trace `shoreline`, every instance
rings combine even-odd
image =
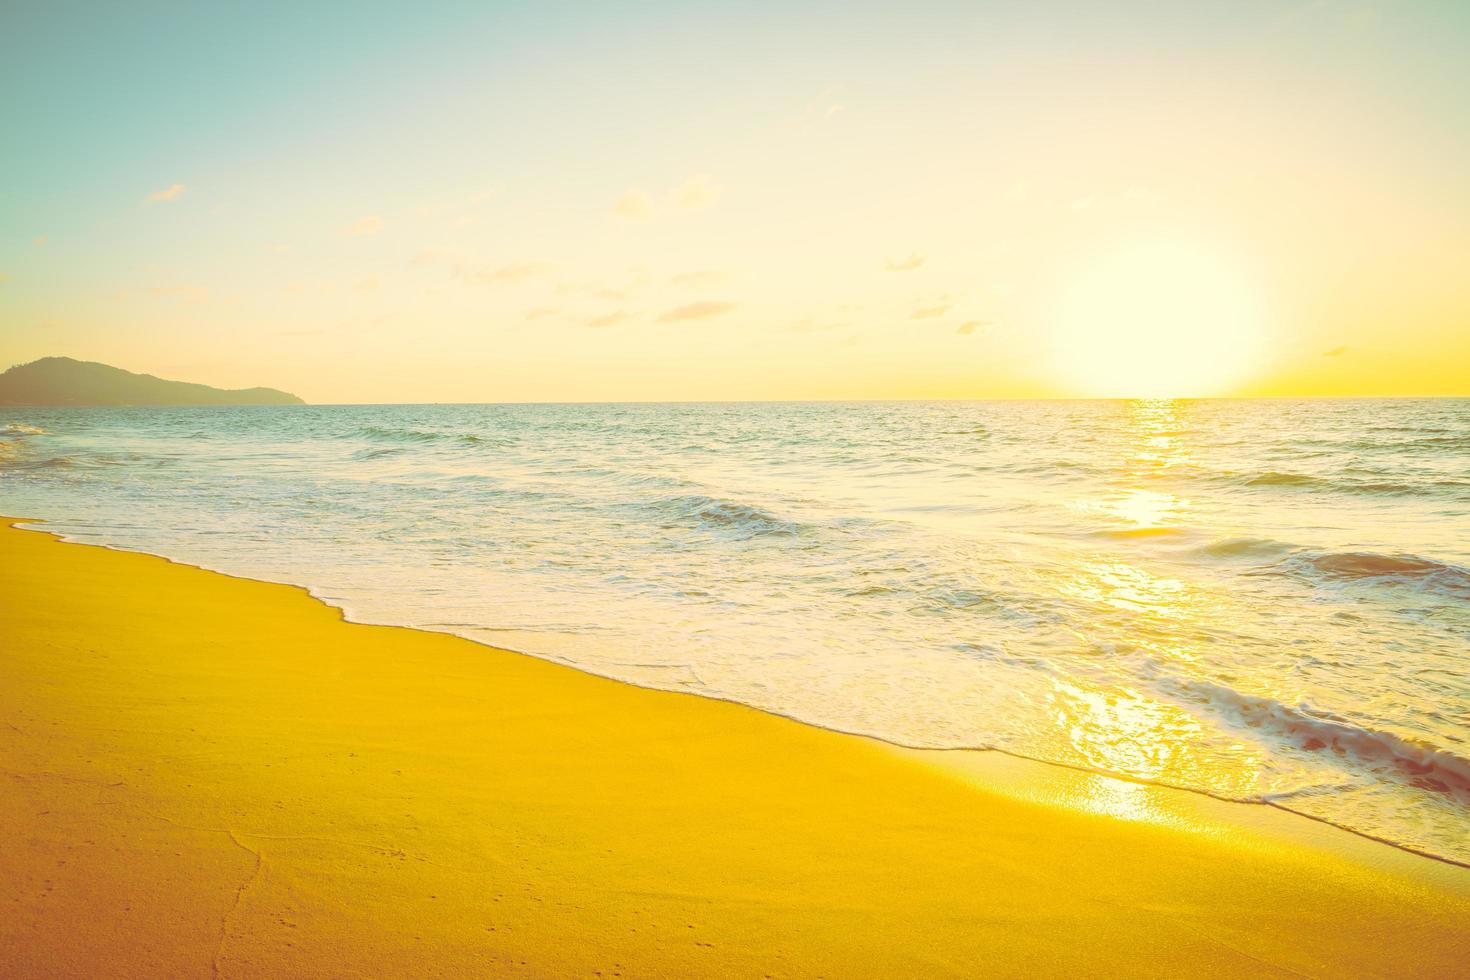
[[[916,745],[879,735],[822,724],[728,697],[656,686],[608,674],[565,659],[494,644],[464,634],[399,623],[391,623],[355,618],[348,608],[318,594],[313,586],[254,577],[177,559],[164,554],[75,539],[49,528],[47,519],[0,516],[0,525],[50,536],[61,543],[153,558],[178,566],[243,581],[299,590],[312,600],[337,612],[342,623],[405,630],[423,634],[453,637],[496,652],[532,658],[610,682],[639,689],[735,705],[802,726],[852,738],[870,741],[903,752],[919,753],[921,757],[955,754],[961,756],[990,754],[1068,774],[1099,778],[1169,792],[1182,793],[1230,806],[1263,807],[1426,860],[1470,871],[1470,863],[1367,832],[1267,799],[1236,798],[1197,788],[1038,757],[997,747],[940,747]],[[1027,793],[1027,798],[1045,798],[1056,804],[1076,807],[1076,790],[1046,794]],[[1057,785],[1069,785],[1065,777],[1054,780]],[[971,772],[975,766],[960,763],[960,768]]]
[[[552,661],[429,630],[358,624],[300,587],[244,579],[133,551],[64,541],[23,519],[0,519],[6,653],[0,666],[0,760],[15,791],[3,806],[0,962],[8,972],[111,975],[432,972],[661,975],[883,975],[905,965],[933,974],[1044,972],[1237,973],[1266,966],[1285,972],[1444,972],[1470,950],[1470,874],[1461,866],[1287,811],[985,751],[914,749],[822,729],[732,702],[626,684]]]

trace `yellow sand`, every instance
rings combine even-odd
[[[3,526],[0,539],[0,975],[97,977],[224,976],[818,976],[1314,974],[1455,975],[1470,956],[1470,873],[1277,812],[1076,775],[988,754],[917,754],[796,724],[731,704],[638,689],[443,635],[350,624],[297,589],[240,580],[140,556],[69,544]],[[1063,798],[1124,814],[1120,819],[1057,804]]]

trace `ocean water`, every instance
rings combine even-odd
[[[1470,863],[1470,400],[1369,400],[458,406],[0,410],[0,513],[39,518],[70,539],[150,552],[230,573],[302,585],[358,620],[439,629],[643,685],[736,700],[822,726],[921,747],[991,749],[1290,809],[1442,858]]]

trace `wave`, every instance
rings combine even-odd
[[[1406,453],[1441,453],[1447,450],[1452,451],[1470,450],[1470,436],[1458,430],[1406,427],[1388,427],[1368,430],[1374,432],[1412,435],[1413,439],[1388,439],[1362,438],[1336,444],[1337,448],[1356,452],[1401,454]]]
[[[120,452],[112,453],[87,453],[47,456],[23,455],[13,452],[7,455],[0,454],[0,458],[10,462],[9,469],[21,471],[74,470],[98,470],[115,467],[140,467],[159,468],[173,465],[179,461],[173,457]],[[0,443],[0,447],[14,444]]]
[[[1331,481],[1321,478],[1297,473],[1274,471],[1268,471],[1245,479],[1241,482],[1247,486],[1317,487],[1330,485]]]
[[[348,434],[344,438],[399,442],[431,442],[441,438],[442,434],[437,432],[409,429],[390,428],[375,426],[364,426]]]
[[[1448,563],[1406,554],[1395,555],[1350,551],[1305,551],[1290,556],[1277,563],[1271,570],[1315,581],[1342,583],[1362,582],[1388,586],[1408,586],[1417,589],[1437,592],[1451,597],[1470,599],[1470,570]]]
[[[400,428],[393,428],[374,426],[364,426],[348,434],[344,438],[396,443],[425,444],[444,441],[460,443],[466,445],[479,445],[488,441],[481,437],[471,434]]]
[[[1376,496],[1421,496],[1462,495],[1470,492],[1470,482],[1442,479],[1432,479],[1410,482],[1380,479],[1357,480],[1321,477],[1308,474],[1280,471],[1268,471],[1244,478],[1240,475],[1216,476],[1220,480],[1237,486],[1297,489]]]
[[[776,537],[795,537],[806,528],[799,523],[783,519],[752,505],[700,495],[688,495],[656,502],[651,508],[666,518],[671,518],[679,524],[697,526],[739,538]]]
[[[359,461],[367,461],[401,454],[405,451],[403,447],[390,447],[365,448],[353,454],[352,459]]]
[[[1218,540],[1194,549],[1193,553],[1197,556],[1207,558],[1265,558],[1280,557],[1294,550],[1294,546],[1274,539],[1245,537],[1236,537]]]
[[[0,426],[0,438],[13,439],[36,435],[48,435],[48,431],[42,428],[22,423],[11,423]]]
[[[1207,704],[1233,723],[1280,738],[1307,752],[1330,751],[1382,776],[1391,776],[1419,788],[1459,797],[1470,803],[1470,761],[1439,747],[1358,725],[1304,705],[1293,707],[1270,698],[1248,695],[1213,683],[1193,681],[1179,684],[1188,699]]]
[[[21,456],[13,451],[5,452],[9,447],[4,444],[0,444],[0,459],[12,464],[6,468],[18,471],[65,469],[79,468],[80,464],[74,458],[67,456],[48,457],[40,459],[29,459]]]
[[[1147,540],[1151,539],[1187,537],[1193,533],[1190,529],[1177,526],[1144,526],[1138,527],[1115,529],[1105,529],[1092,532],[1093,536],[1121,540]]]

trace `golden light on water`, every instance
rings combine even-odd
[[[1133,242],[1110,249],[1083,263],[1060,293],[1054,321],[1054,344],[1057,368],[1062,380],[1084,396],[1146,398],[1221,395],[1259,369],[1266,323],[1258,286],[1230,263],[1213,252],[1174,241],[1158,239]]]
[[[1156,398],[1135,400],[1129,404],[1129,428],[1136,444],[1131,472],[1137,477],[1152,475],[1187,462],[1189,458],[1184,440],[1186,424],[1177,402],[1171,399]]]

